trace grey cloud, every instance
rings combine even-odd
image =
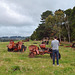
[[[0,5],[1,6],[0,9],[2,9],[0,12],[1,12],[0,15],[0,25],[4,25],[9,26],[11,25],[12,26],[16,25],[14,26],[18,25],[21,26],[19,25],[23,26],[26,25],[30,25],[34,23],[33,20],[33,18],[28,15],[24,15],[17,12],[11,9],[10,6],[3,2],[1,2]]]
[[[10,27],[6,27],[2,26],[1,28],[0,26],[0,36],[14,36],[12,35],[17,36],[29,36],[33,33],[33,29],[34,31],[36,27],[35,26],[25,27],[27,26],[21,27],[16,27],[12,26]]]

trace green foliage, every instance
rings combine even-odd
[[[36,39],[37,37],[36,31],[34,31],[31,37],[32,40]]]
[[[68,9],[64,11],[67,16],[70,16],[72,13],[72,9]]]
[[[42,13],[41,18],[41,20],[46,19],[49,15],[53,15],[52,11],[47,10],[47,11]]]

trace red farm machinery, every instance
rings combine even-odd
[[[29,52],[29,57],[32,58],[36,56],[37,55],[38,55],[50,54],[51,59],[53,57],[52,50],[51,48],[47,48],[45,44],[40,44],[39,47],[40,45],[40,49],[38,46],[34,45],[30,45],[29,48],[30,54]],[[59,54],[59,60],[61,57],[60,52]],[[56,57],[56,54],[55,55]]]
[[[65,47],[68,47],[75,48],[75,43],[71,44],[73,45],[67,46]]]
[[[8,49],[9,52],[13,52],[11,51],[16,52],[24,52],[26,50],[26,46],[23,45],[23,42],[20,41],[16,43],[15,44],[13,40],[10,40],[9,45],[7,45]]]

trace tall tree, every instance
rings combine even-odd
[[[58,35],[61,42],[61,36],[62,28],[61,28],[64,18],[64,11],[60,9],[56,11],[55,11],[56,23],[56,24],[58,28]]]
[[[64,19],[65,23],[65,24],[68,36],[69,41],[69,43],[71,38],[69,37],[71,36],[70,33],[70,23],[71,23],[70,19],[72,11],[71,9],[67,9],[66,11],[65,9],[65,21]]]
[[[71,23],[71,41],[75,40],[75,7],[73,7],[72,12],[70,17]]]
[[[51,37],[55,35],[57,31],[56,27],[55,29],[55,24],[56,20],[55,22],[55,16],[51,15],[49,15],[46,19],[46,28],[47,26],[50,30],[49,33],[50,31],[49,37]]]

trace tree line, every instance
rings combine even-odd
[[[75,40],[75,7],[72,8],[74,9],[69,9],[65,10],[65,11],[60,9],[55,11],[56,12],[53,12],[49,10],[46,11],[41,14],[41,21],[39,22],[41,22],[38,27],[38,29],[37,27],[31,36],[31,39],[34,40],[35,39],[40,40],[46,37],[52,38],[52,37],[56,36],[61,40],[59,41],[64,40],[65,40],[70,42]]]

